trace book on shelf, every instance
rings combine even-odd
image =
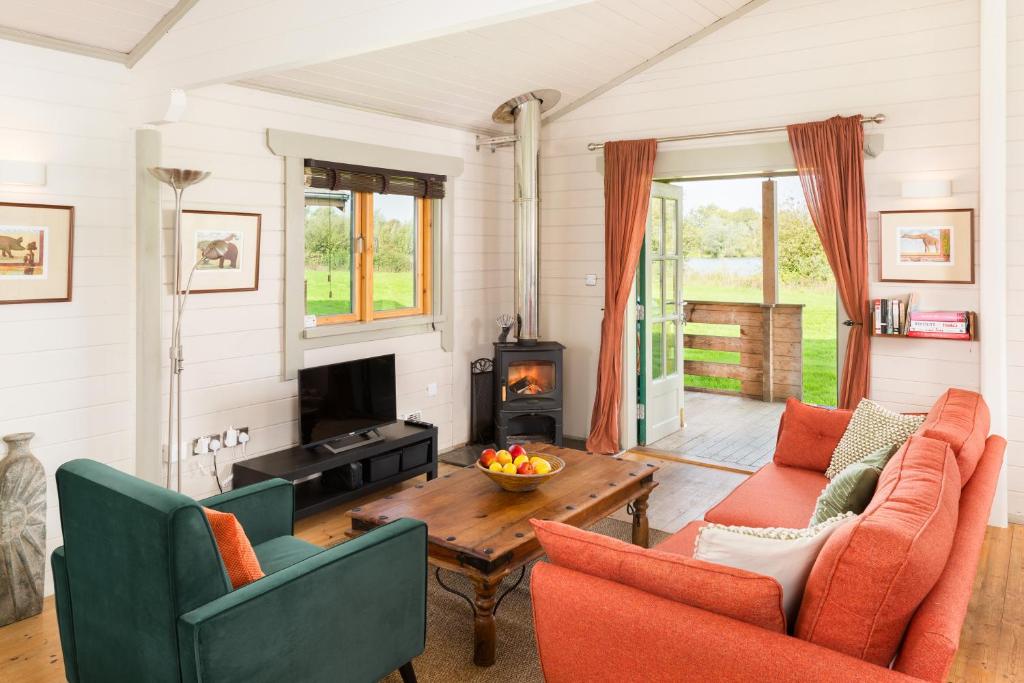
[[[951,322],[925,321],[912,319],[908,331],[925,332],[934,332],[963,333],[968,332],[969,323],[966,319],[960,322]]]
[[[931,332],[910,330],[906,336],[916,338],[928,338],[945,339],[966,340],[970,340],[971,336],[969,332],[958,333],[946,332]]]
[[[911,315],[911,319],[915,321],[940,322],[966,322],[969,316],[967,311],[916,311]]]
[[[905,332],[907,321],[907,303],[899,299],[876,299],[872,301],[873,317],[873,334],[878,335],[900,335]]]

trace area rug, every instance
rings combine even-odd
[[[432,567],[429,574],[427,587],[428,621],[426,651],[413,662],[420,683],[480,682],[538,683],[543,681],[534,638],[529,588],[530,565],[522,582],[504,598],[496,614],[498,640],[495,665],[481,669],[472,663],[472,609],[465,600],[444,590],[437,582]],[[631,524],[608,518],[591,527],[592,531],[627,541],[631,539]],[[468,580],[451,572],[442,572],[442,579],[448,586],[472,596],[472,587]],[[651,529],[649,543],[652,547],[667,537],[668,533]],[[387,683],[402,683],[397,672],[383,680]],[[503,586],[511,584],[519,573],[515,571]]]

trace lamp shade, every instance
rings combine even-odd
[[[204,180],[210,176],[210,172],[188,169],[181,169],[161,167],[151,167],[147,169],[155,178],[176,190],[181,190]]]

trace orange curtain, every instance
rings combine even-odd
[[[605,239],[605,308],[602,322],[596,393],[591,422],[591,430],[586,445],[589,451],[600,453],[616,453],[619,449],[619,412],[621,403],[622,347],[624,316],[643,243],[656,155],[656,140],[610,141],[604,145]]]
[[[853,408],[868,394],[870,371],[870,338],[867,327],[868,274],[867,237],[864,179],[863,129],[861,115],[788,126],[788,133],[808,209],[835,277],[838,293],[851,323],[838,402],[841,408]]]

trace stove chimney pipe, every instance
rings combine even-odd
[[[541,115],[559,101],[560,94],[553,90],[535,90],[511,99],[500,106],[492,116],[494,122],[513,123],[514,185],[514,251],[515,273],[515,310],[517,321],[517,342],[524,345],[534,345],[539,339],[539,307],[538,294],[539,272],[539,164]]]

